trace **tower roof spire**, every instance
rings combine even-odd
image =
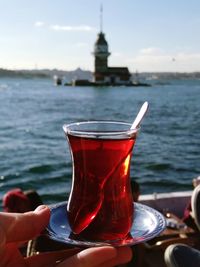
[[[103,32],[103,6],[101,2],[100,9],[100,32]]]

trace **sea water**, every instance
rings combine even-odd
[[[155,83],[150,87],[72,87],[62,86],[54,87],[52,79],[42,79],[0,78],[0,201],[5,192],[13,188],[19,187],[24,190],[32,188],[38,191],[44,202],[48,204],[66,200],[70,190],[72,173],[70,152],[66,142],[62,128],[63,124],[87,120],[115,120],[132,122],[144,101],[148,101],[150,106],[148,113],[143,121],[134,149],[131,165],[131,178],[139,182],[142,194],[158,192],[164,192],[188,190],[192,190],[192,179],[200,174],[200,80],[172,80],[165,84]]]

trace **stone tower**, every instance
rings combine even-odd
[[[95,43],[94,49],[95,65],[95,73],[102,72],[106,72],[108,67],[108,58],[110,54],[108,50],[108,45],[106,39],[105,41],[105,36],[103,32],[100,32],[98,35],[97,39]]]
[[[103,32],[102,25],[103,21],[102,16],[102,8],[101,6],[100,19],[100,31],[98,34],[97,39],[94,45],[94,53],[93,51],[94,59],[94,76],[93,74],[95,84],[98,85],[127,85],[131,83],[130,79],[131,75],[127,67],[109,67],[108,64],[108,57],[109,57],[111,53],[110,53],[108,48],[108,44],[105,38],[105,34]]]

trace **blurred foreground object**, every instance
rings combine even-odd
[[[34,190],[23,191],[19,188],[15,188],[7,192],[3,197],[3,208],[5,212],[13,212],[22,213],[34,210],[40,205],[44,204],[43,203],[40,197],[36,191]]]

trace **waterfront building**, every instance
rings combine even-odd
[[[128,67],[110,67],[108,64],[108,59],[111,54],[109,50],[108,44],[105,38],[105,34],[104,34],[102,25],[103,23],[102,13],[102,8],[101,6],[100,15],[100,31],[98,34],[97,39],[94,45],[94,50],[92,53],[94,56],[94,65],[93,80],[81,79],[76,79],[74,80],[70,83],[64,85],[83,86],[138,86],[151,86],[148,84],[139,82],[139,80],[133,82],[131,78],[132,75],[129,71]]]
[[[103,8],[101,5],[100,12],[100,31],[97,38],[96,43],[95,41],[93,56],[94,54],[94,82],[97,84],[119,85],[126,85],[131,84],[131,75],[127,67],[109,67],[108,64],[108,58],[111,54],[108,48],[108,44],[105,38],[105,34],[103,32]]]
[[[104,84],[117,85],[115,84],[122,85],[126,85],[131,83],[131,75],[127,67],[109,67],[108,64],[108,58],[111,54],[108,48],[108,44],[105,38],[105,35],[101,30],[94,45],[94,53],[93,51],[94,57],[94,82],[98,84]]]

